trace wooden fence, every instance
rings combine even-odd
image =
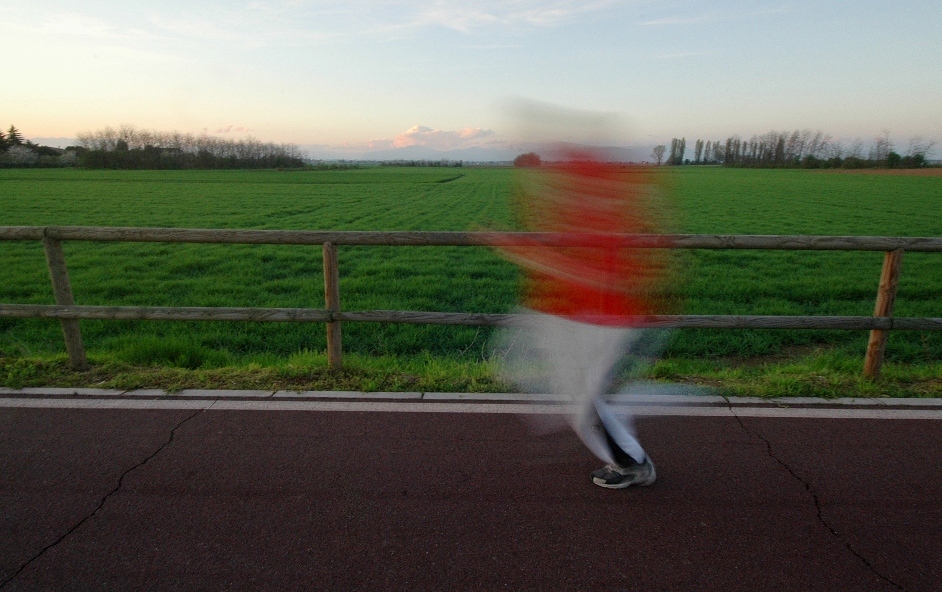
[[[891,316],[904,252],[942,252],[942,238],[869,237],[859,236],[719,235],[617,235],[499,232],[395,232],[195,229],[157,228],[0,226],[0,240],[43,241],[56,305],[0,304],[0,317],[59,318],[71,364],[78,370],[88,367],[78,319],[291,322],[326,322],[329,366],[342,368],[341,321],[473,325],[512,325],[520,315],[377,310],[349,312],[340,310],[337,245],[427,246],[552,246],[587,247],[616,244],[625,248],[808,250],[885,251],[874,316],[651,315],[633,318],[633,324],[640,327],[742,329],[838,329],[871,330],[863,372],[872,379],[879,375],[889,330],[942,330],[942,318],[901,318]],[[321,245],[324,259],[325,308],[171,307],[75,306],[61,243],[68,240],[120,242]]]

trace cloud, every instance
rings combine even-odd
[[[90,15],[69,11],[53,12],[48,14],[30,15],[21,15],[18,21],[16,15],[0,14],[0,28],[8,32],[12,31],[31,36],[43,36],[54,39],[73,38],[83,38],[85,43],[104,42],[133,42],[138,46],[142,40],[151,41],[167,41],[166,37],[158,35],[127,23],[119,23]]]
[[[80,14],[66,13],[53,18],[40,24],[40,30],[46,34],[55,35],[81,36],[105,39],[115,39],[125,37],[117,29],[103,20]]]
[[[18,31],[25,35],[76,38],[116,43],[123,47],[140,48],[143,43],[157,44],[160,50],[176,46],[181,42],[238,46],[252,49],[273,46],[302,47],[415,35],[429,28],[445,28],[471,34],[513,28],[561,26],[583,15],[596,12],[616,4],[620,0],[481,0],[471,3],[458,3],[451,0],[250,0],[240,6],[212,3],[190,2],[181,10],[166,4],[147,4],[117,13],[89,5],[83,9],[65,8],[61,10],[18,9],[11,11],[0,9],[0,23],[3,31]]]
[[[482,145],[481,140],[495,134],[492,130],[480,128],[465,128],[457,130],[441,130],[419,125],[415,126],[395,136],[391,139],[387,138],[370,140],[365,146],[370,150],[397,149],[411,147],[424,147],[436,150],[450,150]]]
[[[244,126],[236,126],[231,124],[224,127],[217,128],[214,132],[218,134],[237,133],[248,133],[254,130]]]
[[[646,26],[676,26],[691,25],[703,23],[719,22],[775,16],[795,11],[793,7],[785,5],[761,8],[748,12],[718,9],[714,9],[710,14],[702,14],[698,16],[673,16],[643,21],[639,24]]]
[[[163,65],[188,61],[186,57],[168,48],[169,37],[140,27],[131,19],[120,22],[107,18],[65,10],[58,12],[52,10],[35,12],[21,11],[7,13],[0,7],[0,26],[10,46],[20,48],[24,58],[23,63],[44,64],[32,66],[37,77],[49,78],[49,61],[55,54],[68,55],[69,59],[62,62],[73,69],[84,60],[101,58],[109,64],[128,64],[139,69],[144,61],[154,65]]]
[[[580,15],[597,11],[615,4],[617,0],[598,0],[594,2],[588,2],[572,0],[520,0],[509,2],[502,0],[484,0],[463,6],[447,0],[439,0],[431,3],[422,2],[415,4],[417,10],[408,18],[403,20],[395,19],[388,28],[397,29],[422,28],[432,26],[439,26],[463,32],[489,27],[528,26],[557,26],[572,20]]]
[[[176,35],[187,37],[232,41],[240,39],[241,32],[206,18],[202,18],[193,14],[186,14],[176,17],[167,17],[155,13],[150,16],[151,23],[161,29]]]
[[[680,52],[660,54],[656,54],[651,57],[658,59],[672,59],[694,57],[700,56],[707,55],[707,52],[699,51],[691,51],[687,52]]]
[[[663,26],[684,25],[695,24],[714,20],[714,17],[710,16],[700,16],[696,17],[670,17],[645,21],[640,22],[645,26]]]
[[[273,45],[288,46],[300,46],[319,43],[339,38],[341,34],[327,27],[320,29],[313,25],[323,15],[316,12],[305,12],[290,5],[272,7],[256,2],[243,9],[209,11],[204,7],[198,7],[194,10],[170,15],[153,11],[148,15],[151,25],[167,35],[201,41],[210,40],[223,43],[235,43],[248,48],[259,48]]]
[[[480,26],[499,23],[500,19],[497,15],[475,9],[446,5],[440,5],[429,9],[420,14],[414,23],[415,26],[439,25],[459,31],[467,31]]]
[[[466,128],[454,131],[447,131],[434,129],[423,126],[417,125],[394,137],[390,145],[395,148],[402,148],[412,146],[420,146],[447,150],[471,145],[474,141],[494,133],[490,130],[479,128]]]

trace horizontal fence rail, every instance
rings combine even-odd
[[[337,245],[384,246],[564,246],[579,247],[618,246],[629,248],[788,250],[816,250],[942,252],[942,238],[922,237],[771,235],[640,234],[633,235],[521,232],[386,231],[325,231],[147,228],[124,227],[0,226],[0,240],[41,240],[45,239],[111,242],[320,245],[328,242]]]
[[[527,314],[451,313],[379,310],[355,312],[335,312],[325,309],[287,308],[92,306],[23,305],[0,305],[0,317],[111,320],[223,321],[272,322],[316,322],[327,323],[344,321],[365,322],[483,326],[516,326]],[[923,331],[942,330],[942,318],[843,316],[724,315],[646,315],[617,318],[632,327],[649,328],[773,329],[886,330],[918,330]],[[582,317],[588,322],[595,320],[604,321],[604,316],[596,319]]]
[[[0,226],[0,241],[43,241],[57,305],[0,304],[0,317],[60,319],[71,364],[77,368],[88,367],[77,321],[83,319],[194,321],[313,322],[328,324],[328,360],[331,367],[341,368],[340,322],[367,322],[493,326],[513,326],[525,315],[410,311],[341,311],[338,278],[337,245],[383,246],[606,247],[673,249],[720,249],[885,251],[874,316],[658,315],[631,317],[630,325],[640,327],[738,329],[802,329],[871,330],[863,373],[874,378],[879,374],[889,330],[942,331],[942,318],[897,318],[892,315],[903,252],[942,252],[942,238],[926,237],[650,234],[633,235],[503,232],[322,231],[36,226]],[[127,242],[305,245],[322,245],[324,258],[325,309],[297,308],[88,306],[74,305],[61,245],[64,240]]]

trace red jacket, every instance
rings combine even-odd
[[[652,189],[653,175],[650,169],[603,163],[584,154],[576,154],[564,163],[549,166],[537,172],[524,197],[524,216],[528,230],[535,231],[598,235],[592,247],[522,247],[507,250],[527,271],[525,305],[539,311],[595,324],[619,326],[631,326],[630,316],[652,314],[649,298],[645,292],[655,278],[656,270],[650,249],[620,249],[607,234],[652,232],[640,197]]]

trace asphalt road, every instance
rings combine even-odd
[[[942,422],[917,416],[764,416],[745,403],[735,415],[717,405],[715,413],[651,412],[637,418],[639,436],[657,465],[659,480],[653,487],[612,491],[592,486],[588,473],[600,465],[569,431],[535,435],[521,416],[483,405],[399,401],[375,410],[302,408],[146,407],[169,397],[127,397],[141,408],[68,408],[69,398],[26,397],[53,401],[62,408],[44,408],[6,393],[0,416],[0,590],[687,590],[878,590],[937,591],[942,586]],[[423,413],[421,405],[443,406]]]

